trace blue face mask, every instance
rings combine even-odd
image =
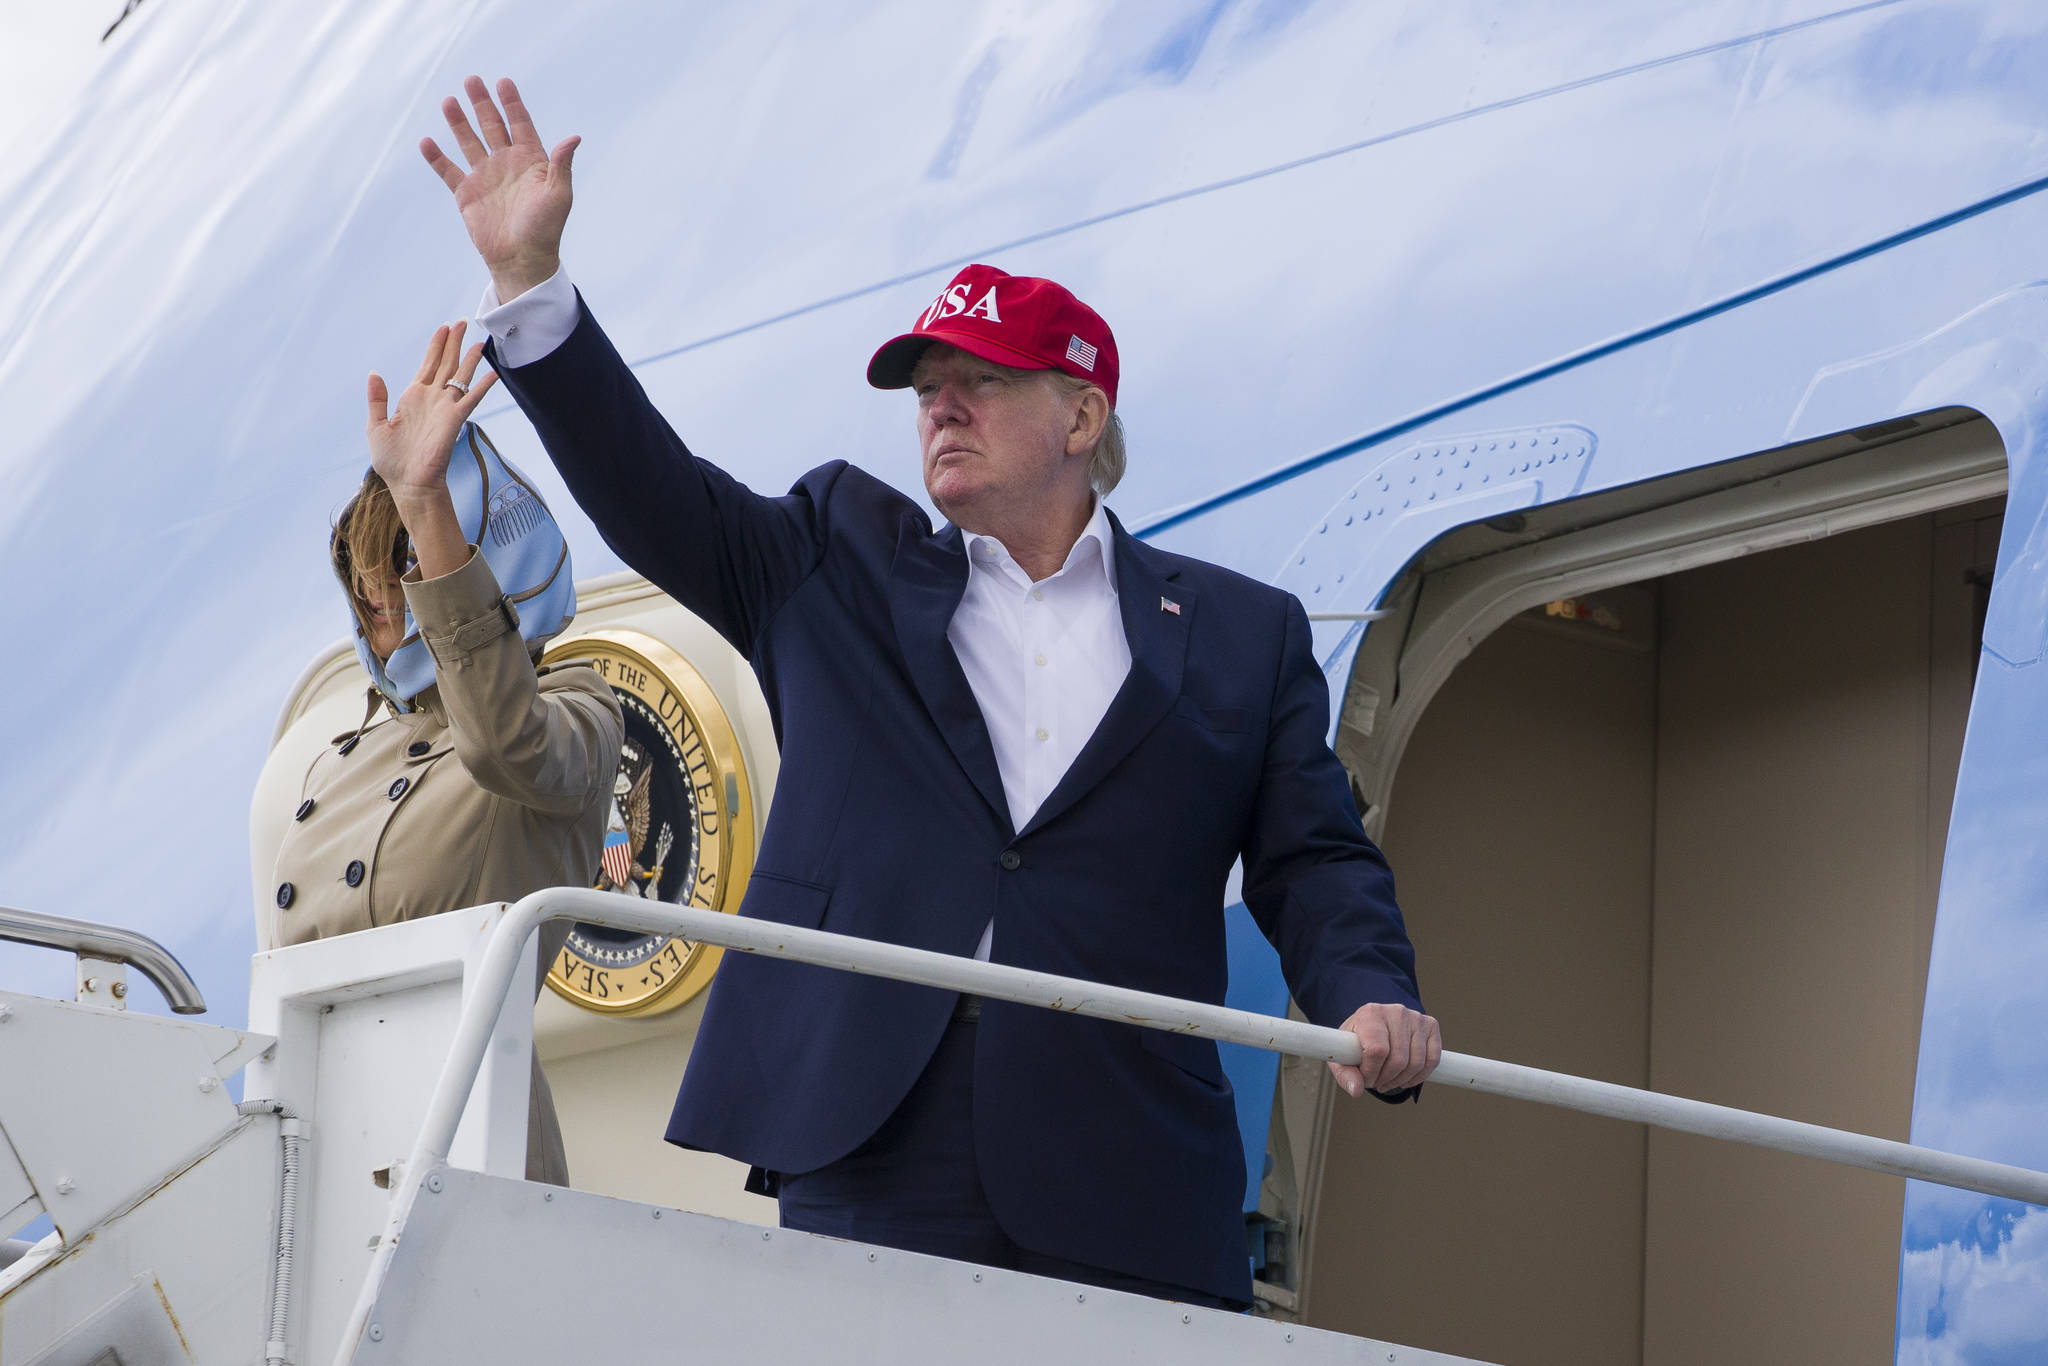
[[[473,421],[459,432],[446,478],[464,535],[480,551],[519,617],[519,632],[531,652],[565,628],[577,609],[573,573],[565,537],[537,491],[495,448]],[[351,612],[351,626],[358,659],[380,691],[403,711],[411,709],[412,700],[434,682],[433,659],[408,609],[402,643],[380,664]]]

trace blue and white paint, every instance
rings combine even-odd
[[[867,389],[861,361],[967,260],[1062,278],[1117,327],[1135,461],[1116,508],[1161,543],[1285,583],[1324,610],[1365,609],[1423,543],[1456,523],[1951,403],[1977,407],[1997,424],[2013,462],[2009,516],[1955,808],[1926,1010],[1914,1139],[1971,1154],[2048,1167],[2048,673],[2039,667],[2048,612],[2048,314],[2039,282],[2048,275],[2048,10],[2021,0],[1517,0],[1221,0],[1200,6],[1082,0],[1018,6],[363,0],[319,12],[246,0],[151,0],[123,25],[59,135],[0,190],[1,569],[11,661],[0,702],[0,900],[142,927],[195,966],[221,1017],[239,1021],[251,934],[242,820],[278,701],[336,621],[324,526],[360,471],[363,372],[404,370],[435,323],[467,314],[483,283],[449,203],[412,150],[464,73],[517,74],[547,138],[584,134],[567,260],[593,308],[696,448],[766,488],[837,455],[916,487],[908,401]],[[1915,1187],[1906,1202],[1898,1360],[1997,1363],[2048,1359],[2048,1214]],[[481,421],[523,469],[548,469],[523,421],[502,406]],[[584,575],[617,563],[545,473]],[[9,981],[60,994],[68,965],[10,953]],[[1332,627],[1318,641],[1340,683],[1359,634]]]

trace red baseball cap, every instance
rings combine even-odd
[[[988,265],[975,264],[963,268],[921,314],[911,331],[891,339],[876,351],[866,373],[872,386],[885,389],[909,387],[916,359],[934,342],[944,342],[989,361],[1021,369],[1056,369],[1102,387],[1114,409],[1119,375],[1118,355],[1113,335],[1100,316],[1061,285],[1044,278],[1014,276]]]

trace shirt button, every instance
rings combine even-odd
[[[420,757],[426,755],[431,747],[429,740],[414,740],[407,748],[407,754],[412,757]]]
[[[1041,601],[1044,599],[1044,591],[1041,589],[1034,589],[1032,592],[1032,597],[1034,600]]]
[[[1035,733],[1035,738],[1039,741],[1044,742],[1049,740],[1049,733],[1047,729],[1043,728],[1038,728]]]
[[[387,790],[387,796],[390,800],[395,801],[402,797],[409,788],[411,782],[408,778],[401,776],[393,781]]]
[[[1047,657],[1042,653],[1035,655],[1035,665],[1042,667],[1047,665]]]
[[[348,755],[356,746],[360,740],[360,735],[351,735],[340,744],[338,751],[342,755]]]
[[[354,888],[360,885],[365,875],[365,865],[359,860],[352,860],[345,869],[344,880],[349,887]]]
[[[295,897],[295,889],[293,884],[288,881],[279,885],[276,895],[276,904],[279,909],[285,909],[289,907]]]
[[[1014,871],[1021,867],[1023,861],[1021,856],[1015,849],[1005,849],[999,856],[999,864],[1005,871]]]
[[[315,810],[315,801],[309,798],[302,802],[294,814],[293,821],[303,821]]]

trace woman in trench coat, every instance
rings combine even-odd
[[[338,519],[331,542],[332,563],[350,602],[359,657],[374,682],[363,724],[320,751],[307,772],[275,869],[278,942],[291,945],[480,904],[517,899],[544,886],[593,886],[623,739],[622,711],[606,683],[587,665],[536,669],[539,651],[574,615],[573,578],[563,537],[541,500],[467,419],[496,376],[471,385],[482,347],[462,355],[460,325],[437,329],[419,371],[389,413],[385,383],[373,373],[368,385],[372,470]],[[566,1164],[550,1095],[535,1065],[527,1178],[566,1185]],[[542,973],[568,927],[542,936]]]

